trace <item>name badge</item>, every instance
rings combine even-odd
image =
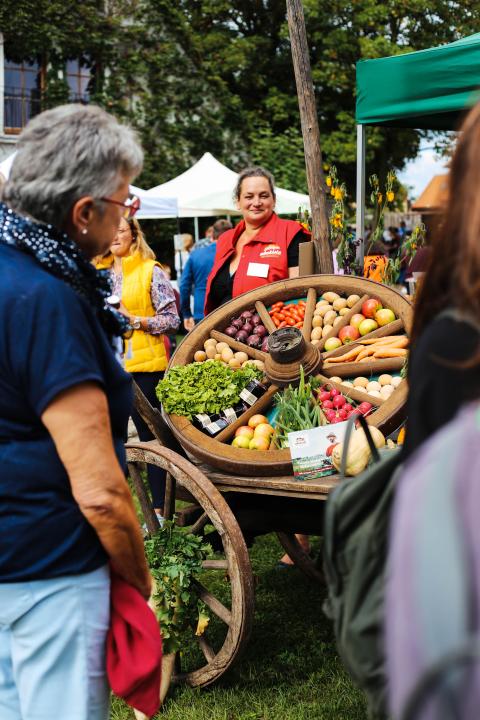
[[[247,275],[248,276],[252,277],[267,278],[269,270],[269,264],[262,263],[258,263],[250,262],[248,266]]]

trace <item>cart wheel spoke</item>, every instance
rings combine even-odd
[[[221,570],[225,571],[228,570],[228,563],[226,559],[207,559],[202,562],[203,569],[208,570]]]
[[[204,512],[198,519],[190,528],[189,531],[193,534],[199,534],[207,524],[208,522],[208,517],[207,513]]]
[[[316,304],[317,294],[315,288],[309,288],[307,294],[307,299],[305,308],[305,312],[302,330],[302,334],[306,342],[310,342],[312,327],[313,316]]]
[[[203,584],[198,581],[195,581],[195,585],[199,595],[199,597],[210,609],[210,610],[226,624],[230,627],[231,619],[231,611],[226,607],[213,595],[207,590]]]
[[[277,329],[275,324],[269,314],[267,309],[265,305],[262,301],[257,301],[255,304],[255,308],[262,321],[264,326],[270,335],[272,333]]]
[[[208,643],[203,634],[196,638],[202,652],[207,662],[210,663],[215,657],[215,652],[212,648]]]

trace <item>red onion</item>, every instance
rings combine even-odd
[[[268,337],[265,337],[262,342],[261,349],[264,352],[269,352],[268,341]]]
[[[254,314],[251,318],[250,322],[255,326],[262,324],[262,321],[259,315],[258,314]]]
[[[235,336],[238,331],[238,329],[237,328],[233,326],[228,326],[224,331],[225,334],[231,337],[235,337]]]
[[[253,314],[251,311],[244,311],[240,316],[240,318],[242,318],[249,321]]]
[[[244,323],[243,322],[240,318],[237,318],[232,320],[231,325],[237,328],[237,330],[240,330],[242,328],[243,328]]]
[[[253,333],[258,335],[263,338],[263,337],[267,335],[267,331],[265,327],[262,325],[258,325],[254,328]]]
[[[246,341],[247,345],[254,348],[260,348],[262,340],[261,339],[258,335],[254,334],[248,337]]]
[[[235,339],[239,342],[244,342],[246,341],[248,337],[248,333],[242,329],[242,330],[237,331],[235,335]]]
[[[241,329],[245,331],[249,335],[253,333],[254,327],[250,322],[246,322]]]

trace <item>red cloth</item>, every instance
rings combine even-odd
[[[243,248],[233,284],[233,298],[243,293],[288,277],[288,262],[287,251],[291,241],[301,229],[305,234],[305,240],[309,240],[309,233],[296,221],[280,219],[274,212],[268,222],[263,226],[258,235]],[[228,230],[218,238],[214,264],[207,281],[205,308],[205,314],[211,312],[214,308],[209,298],[211,283],[226,261],[234,254],[236,242],[245,229],[245,223],[243,219],[235,228]],[[258,263],[268,265],[268,275],[264,278],[247,275],[250,263]]]
[[[111,570],[111,611],[110,626],[107,638],[107,651],[106,658],[107,674],[110,686],[114,693],[125,700],[129,705],[151,717],[159,710],[160,704],[159,696],[161,675],[162,643],[159,625],[153,612],[139,592]]]

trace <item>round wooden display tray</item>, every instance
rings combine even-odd
[[[375,282],[352,276],[314,275],[277,282],[259,289],[245,293],[212,312],[191,331],[172,356],[169,367],[192,363],[194,354],[209,337],[227,342],[234,351],[245,351],[250,357],[266,361],[266,354],[222,334],[232,318],[244,311],[255,307],[268,331],[272,333],[275,327],[268,314],[268,307],[279,300],[285,302],[306,297],[307,301],[303,331],[307,349],[311,352],[310,338],[313,314],[317,301],[325,291],[334,291],[344,297],[357,293],[364,301],[365,296],[378,298],[383,306],[394,310],[397,320],[359,339],[358,344],[368,338],[397,334],[409,334],[412,318],[412,305],[397,291]],[[228,472],[243,476],[254,474],[262,476],[284,475],[292,472],[289,450],[256,451],[232,447],[230,443],[238,427],[245,424],[252,415],[265,412],[272,403],[273,397],[281,388],[272,382],[264,395],[235,422],[230,425],[213,439],[199,430],[185,417],[166,415],[166,419],[172,431],[184,448],[201,461]],[[326,378],[368,376],[400,370],[405,358],[393,358],[362,363],[336,363],[330,367],[323,364],[327,358],[347,351],[353,344],[323,353],[323,345],[329,336],[325,336],[316,347],[321,353],[321,364],[315,372]],[[348,394],[358,401],[367,400],[378,408],[367,417],[367,422],[377,427],[387,434],[397,428],[404,419],[407,387],[405,381],[385,400],[375,399],[349,389]],[[358,302],[333,330],[331,336],[336,336],[343,325],[348,324],[350,317],[361,310]],[[337,385],[344,392],[344,387]]]

